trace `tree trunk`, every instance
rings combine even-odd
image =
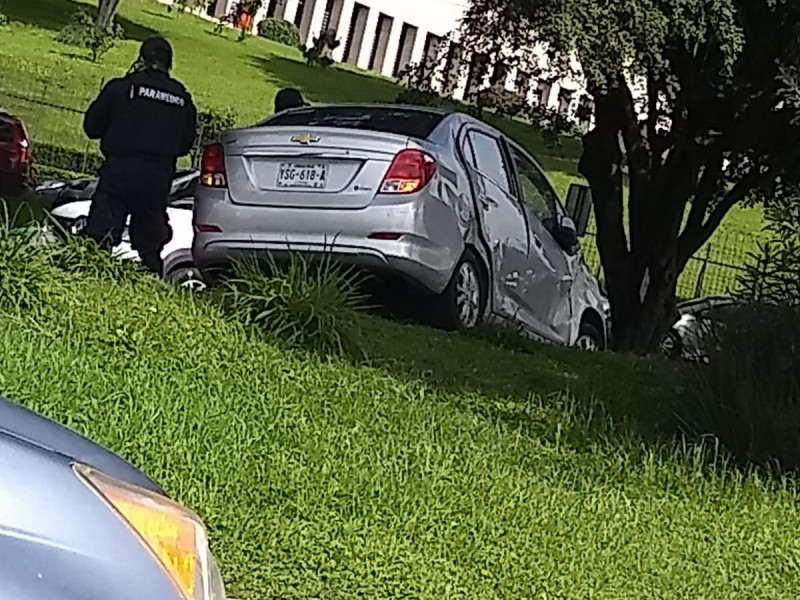
[[[665,271],[651,273],[648,268],[641,280],[631,279],[623,289],[609,292],[612,308],[612,332],[614,349],[618,351],[646,354],[657,351],[662,338],[676,317],[675,294],[675,279]]]
[[[637,225],[642,228],[634,233],[639,241],[634,247],[629,244],[624,224],[624,194],[620,140],[625,99],[616,93],[596,96],[595,111],[596,121],[595,128],[584,136],[579,169],[591,187],[597,230],[597,244],[610,302],[613,344],[614,350],[644,354],[656,351],[675,314],[675,294],[678,269],[677,250],[677,231],[672,235],[675,205],[672,198],[652,196],[658,192],[646,184],[650,173],[639,172],[643,177],[631,192],[638,194],[631,201],[637,212]]]
[[[120,0],[99,0],[99,9],[97,23],[98,29],[107,30],[112,24],[120,3]]]

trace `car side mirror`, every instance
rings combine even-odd
[[[568,216],[559,215],[558,217],[545,219],[543,223],[555,240],[563,250],[569,253],[574,253],[579,243],[579,239],[577,233],[574,221]]]
[[[565,216],[559,216],[558,223],[555,235],[557,242],[561,245],[564,250],[572,252],[578,245],[579,239],[575,223],[571,217]]]
[[[572,183],[569,187],[567,196],[566,209],[572,220],[577,237],[583,237],[586,233],[591,214],[592,204],[592,197],[590,188],[588,186]]]

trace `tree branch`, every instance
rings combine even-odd
[[[652,160],[657,154],[657,147],[658,135],[656,131],[658,120],[658,102],[660,89],[652,72],[647,75],[647,130],[648,144]],[[652,165],[660,164],[653,160]]]
[[[717,195],[724,162],[723,152],[718,151],[711,159],[705,162],[704,169],[694,196],[689,216],[678,241],[678,263],[681,267],[686,263],[693,253],[686,254],[686,248],[692,248],[695,244],[694,237],[702,234],[702,226],[712,199]]]
[[[774,165],[764,173],[760,173],[756,170],[743,178],[720,200],[698,231],[696,237],[692,240],[685,238],[681,249],[680,258],[684,263],[700,249],[710,238],[733,207],[738,203],[742,201],[751,193],[775,177],[783,170],[783,166]]]

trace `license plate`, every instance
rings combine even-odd
[[[279,167],[277,181],[277,187],[298,188],[324,189],[327,185],[328,176],[327,165],[317,164],[310,164],[302,165],[283,163]]]

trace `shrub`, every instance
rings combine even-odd
[[[31,178],[31,180],[34,185],[47,180],[74,180],[87,177],[86,173],[65,169],[48,165],[35,164]]]
[[[124,37],[124,29],[114,21],[108,29],[99,28],[91,14],[87,11],[82,9],[73,14],[72,21],[57,34],[56,41],[89,50],[93,61],[96,62],[115,45],[116,41]]]
[[[95,173],[102,163],[102,158],[98,153],[79,151],[47,143],[35,142],[32,151],[35,172],[41,165],[75,173]],[[33,178],[37,177],[36,172]]]
[[[412,88],[402,89],[395,99],[396,103],[401,104],[432,107],[433,108],[449,108],[453,103],[432,91]]]
[[[178,8],[180,12],[191,12],[200,8],[207,4],[207,0],[175,0],[175,4]],[[168,12],[172,12],[172,6],[167,5]]]
[[[257,28],[259,36],[278,43],[297,48],[300,48],[302,44],[299,29],[292,23],[282,19],[268,18],[259,22]]]
[[[0,10],[0,27],[8,25],[10,21],[8,16]]]
[[[758,243],[756,252],[750,254],[742,273],[738,278],[738,295],[744,299],[768,303],[800,305],[800,199],[791,194],[784,197],[770,200],[765,211],[767,240]]]
[[[253,258],[242,259],[234,264],[232,276],[224,281],[216,293],[226,313],[247,325],[255,327],[289,346],[340,356],[359,352],[358,333],[358,311],[365,307],[365,297],[361,291],[360,282],[352,269],[341,266],[327,254],[317,262],[294,254],[283,264],[272,259],[260,260]]]
[[[230,109],[207,109],[198,111],[198,132],[193,157],[196,158],[201,151],[204,145],[214,142],[221,133],[236,127],[238,119],[237,115]]]
[[[779,465],[781,469],[795,471],[800,469],[800,342],[800,309],[783,305],[767,305],[751,304],[728,310],[727,314],[717,316],[720,325],[711,330],[707,339],[709,363],[687,367],[684,401],[679,407],[678,416],[688,433],[700,436],[713,435],[739,460],[762,465]]]

